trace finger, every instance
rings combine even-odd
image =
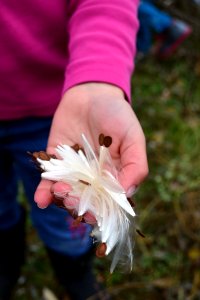
[[[42,179],[35,192],[34,199],[37,204],[39,208],[45,208],[50,204],[52,203],[52,199],[53,197],[51,192],[51,188],[53,183],[52,182],[48,180]]]
[[[51,189],[55,196],[62,197],[63,197],[63,202],[64,206],[68,209],[73,209],[77,210],[79,205],[80,199],[77,197],[73,196],[69,196],[67,195],[72,189],[72,188],[69,184],[61,182],[56,182],[52,187]],[[97,223],[96,219],[93,214],[89,213],[91,212],[86,212],[84,215],[84,221],[89,224],[93,225]]]
[[[53,184],[51,188],[51,192],[55,194],[60,194],[69,193],[72,189],[72,188],[69,184],[62,182],[57,182]]]
[[[53,184],[51,190],[56,199],[57,199],[61,200],[65,208],[66,207],[68,209],[73,209],[77,210],[78,205],[79,201],[79,198],[74,196],[69,195],[69,191],[70,193],[72,191],[72,187],[68,184],[63,182],[57,182]],[[55,201],[54,202],[56,205]]]
[[[84,215],[84,218],[85,222],[91,225],[95,225],[97,222],[96,218],[95,217],[92,213],[88,212],[87,211]]]
[[[121,156],[121,160],[122,168],[119,175],[119,180],[129,196],[130,196],[131,192],[133,194],[137,186],[144,180],[148,173],[148,165],[146,151],[146,145],[145,140],[143,135],[140,135],[134,143],[123,149]]]

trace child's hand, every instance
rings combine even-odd
[[[139,185],[144,179],[148,172],[145,141],[144,135],[141,126],[130,105],[124,100],[123,93],[119,88],[111,85],[100,83],[88,83],[73,87],[65,93],[55,113],[48,142],[47,153],[55,154],[55,149],[58,144],[67,144],[71,146],[77,143],[81,145],[81,135],[83,132],[94,149],[98,149],[98,137],[101,132],[107,135],[112,136],[113,142],[110,148],[111,155],[119,171],[119,181],[126,191],[128,197],[134,191],[135,187]],[[52,202],[53,194],[58,187],[55,183],[47,180],[42,180],[37,189],[35,195],[35,200],[40,208],[44,208]],[[61,184],[59,189],[63,189],[63,184]]]

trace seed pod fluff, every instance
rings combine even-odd
[[[111,252],[113,253],[110,271],[112,273],[119,261],[131,270],[133,257],[132,250],[132,235],[133,219],[135,213],[126,197],[125,191],[117,179],[117,171],[112,160],[109,149],[112,142],[111,137],[101,134],[99,137],[99,152],[98,157],[94,152],[91,146],[87,140],[84,134],[82,134],[82,147],[71,147],[67,145],[58,145],[56,149],[58,156],[62,159],[51,158],[48,160],[37,159],[43,171],[42,178],[54,181],[61,181],[71,185],[71,192],[54,195],[63,198],[63,203],[68,210],[75,210],[78,220],[83,220],[93,225],[91,235],[99,244],[96,251],[97,256],[102,256],[107,255]],[[86,217],[88,213],[94,217],[91,222]]]

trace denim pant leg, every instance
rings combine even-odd
[[[16,224],[19,220],[21,211],[19,205],[17,201],[17,178],[14,167],[13,162],[12,156],[7,150],[4,146],[5,138],[5,132],[4,127],[0,125],[0,230],[6,230],[10,228]]]
[[[141,2],[140,6],[139,7],[139,18],[143,24],[150,27],[154,32],[159,33],[160,33],[169,27],[171,23],[172,19],[172,18],[170,15],[159,9],[157,7],[150,3],[145,2]]]
[[[155,33],[160,33],[162,32],[169,27],[172,21],[172,17],[163,11],[159,10],[157,7],[152,4],[145,1],[141,1],[141,3],[139,7],[138,16],[140,24],[140,27],[138,32],[137,41],[137,47],[138,51],[147,52],[150,48],[152,44],[152,34]]]
[[[15,139],[11,147],[14,157],[18,174],[23,183],[27,197],[29,201],[31,209],[31,216],[33,223],[37,230],[39,235],[46,246],[60,253],[72,256],[77,256],[86,252],[91,246],[91,238],[88,236],[91,229],[89,225],[83,224],[78,228],[74,228],[72,225],[73,220],[66,211],[56,207],[55,205],[51,205],[47,208],[42,210],[38,208],[34,201],[34,192],[40,180],[40,173],[28,156],[26,152],[28,151],[32,152],[40,150],[45,150],[51,122],[50,118],[42,118],[40,119],[29,119],[16,122],[16,123],[12,129]]]

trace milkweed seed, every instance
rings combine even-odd
[[[57,159],[57,158],[55,154],[49,154],[50,158]]]
[[[145,235],[138,229],[136,229],[136,231],[141,237],[145,238]]]
[[[108,148],[108,146],[109,148],[112,143],[112,137],[108,136],[105,136],[104,139],[104,146]]]
[[[105,256],[106,250],[107,248],[106,243],[100,243],[97,247],[96,252],[96,256],[100,258]]]
[[[42,160],[49,161],[51,159],[50,155],[49,155],[44,151],[39,151],[38,154],[38,158],[40,158]]]
[[[30,155],[32,159],[32,160],[36,161],[37,159],[38,157],[39,159],[39,152],[34,152],[32,153],[28,151],[28,153],[27,151],[28,155]]]
[[[80,180],[78,181],[86,185],[90,185],[91,184],[83,180]]]
[[[42,160],[48,161],[54,156],[52,155],[47,154],[45,151],[38,151],[40,152],[35,152],[31,153],[29,152],[27,153],[31,155],[33,159],[37,160],[38,158]]]
[[[77,152],[80,150],[80,146],[78,144],[74,144],[76,145],[71,146],[72,149]]]
[[[104,145],[104,134],[101,133],[99,136],[99,145],[102,146]]]

